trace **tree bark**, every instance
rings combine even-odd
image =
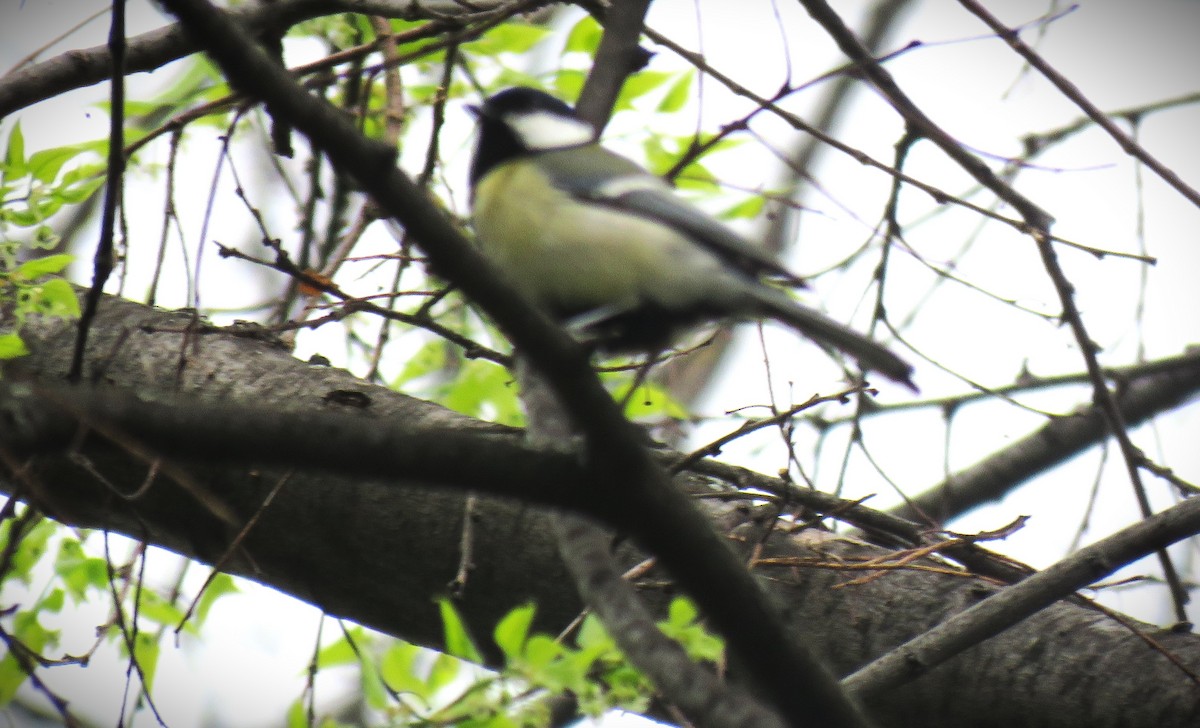
[[[432,598],[445,593],[459,569],[461,532],[468,482],[452,490],[398,473],[393,480],[363,479],[298,469],[233,467],[175,455],[162,461],[160,472],[143,488],[155,457],[88,437],[78,452],[42,454],[32,458],[27,477],[5,472],[0,485],[68,524],[122,532],[279,589],[336,615],[438,649],[443,631]],[[868,705],[881,726],[1188,726],[1200,724],[1200,686],[1129,627],[1081,604],[1060,602]],[[462,432],[482,451],[513,438],[513,430],[481,422],[356,379],[345,371],[302,363],[256,329],[196,329],[191,314],[166,312],[108,297],[93,324],[84,380],[153,400],[188,395],[282,412],[343,411],[351,415]],[[753,509],[705,499],[704,507],[738,548],[790,565],[756,567],[789,619],[837,674],[845,675],[995,591],[998,587],[970,574],[906,569],[872,573],[851,569],[855,562],[887,553],[876,546],[813,529],[785,533]],[[557,631],[582,609],[559,560],[544,509],[482,496],[474,510],[472,568],[458,605],[485,649],[493,625],[510,608],[531,600],[538,605],[538,630]],[[40,320],[25,329],[32,354],[11,366],[5,377],[55,384],[65,376],[75,336],[71,322]],[[1136,625],[1195,674],[1200,671],[1200,641],[1192,634]],[[654,573],[643,595],[660,610],[673,594]],[[679,476],[680,486],[693,491],[711,487],[701,477]],[[644,557],[627,543],[618,549],[627,563]],[[259,517],[236,548],[229,547],[253,515]]]

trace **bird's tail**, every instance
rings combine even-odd
[[[874,370],[916,391],[916,387],[912,381],[912,366],[884,346],[816,311],[794,301],[781,290],[761,285],[754,288],[754,295],[767,315],[789,325],[819,344],[830,346],[853,358],[865,369]]]

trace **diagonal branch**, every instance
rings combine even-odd
[[[642,434],[627,421],[596,378],[579,346],[516,292],[501,283],[501,277],[421,190],[394,166],[395,149],[363,137],[334,107],[302,90],[281,66],[271,60],[228,16],[205,0],[170,0],[166,3],[238,88],[270,105],[276,115],[286,118],[329,156],[333,165],[353,176],[387,213],[401,222],[425,250],[432,267],[454,282],[487,313],[548,382],[582,436],[597,499],[637,540],[653,551],[693,597],[747,667],[750,677],[792,722],[816,721],[836,726],[862,725],[860,714],[806,646],[786,638],[781,617],[752,576],[686,496],[677,491],[644,449]]]
[[[611,548],[613,535],[592,521],[569,514],[556,514],[551,521],[560,554],[583,600],[595,611],[630,662],[650,679],[664,701],[672,705],[698,725],[719,728],[723,726],[760,726],[764,728],[783,728],[782,718],[744,690],[717,678],[707,667],[692,661],[682,647],[662,633],[635,587],[624,579]],[[576,108],[598,131],[605,126],[624,82],[644,59],[639,43],[649,0],[638,0],[611,7],[603,16],[604,33]],[[527,438],[532,442],[568,442],[573,436],[568,414],[543,383],[541,377],[522,363],[517,374],[521,384],[521,398],[527,413]]]
[[[470,4],[455,0],[283,0],[279,2],[246,4],[228,11],[248,33],[255,35],[269,28],[281,29],[312,18],[344,12],[356,12],[410,20],[420,18],[465,20],[480,12],[486,13],[508,4],[519,4],[509,0],[471,0]],[[24,67],[0,78],[0,118],[26,107],[72,90],[93,85],[111,79],[112,59],[108,46],[97,46],[92,48],[72,50],[34,65]],[[170,25],[128,39],[125,66],[126,73],[151,71],[199,50],[179,25]]]
[[[618,6],[614,4],[601,18],[605,30],[576,105],[578,115],[592,124],[599,135],[607,124],[618,96],[627,78],[648,62],[648,54],[639,44],[646,14],[651,0],[627,0]]]
[[[959,0],[960,4],[990,28],[1019,55],[1035,68],[1111,137],[1123,151],[1140,161],[1194,205],[1200,208],[1200,192],[1188,185],[1171,169],[1162,163],[1122,130],[1102,111],[1089,100],[1078,87],[1052,67],[1033,49],[1022,41],[1017,30],[1007,27],[975,0]]]
[[[110,83],[110,116],[105,193],[103,204],[100,234],[93,261],[93,280],[80,317],[76,345],[68,378],[75,383],[80,380],[90,326],[95,317],[103,290],[115,264],[114,241],[117,208],[121,201],[124,185],[125,158],[122,151],[124,146],[125,76],[126,37],[125,24],[126,7],[125,0],[114,0],[108,47],[112,61],[112,79]]]
[[[693,661],[679,644],[665,637],[653,619],[646,605],[630,584],[624,580],[611,553],[612,535],[584,519],[566,515],[553,519],[560,552],[585,601],[599,616],[622,651],[638,669],[646,673],[666,700],[677,706],[696,725],[715,727],[736,726],[763,728],[784,728],[785,724],[744,690],[721,681],[704,666]]]
[[[994,636],[1054,603],[1111,574],[1123,566],[1200,532],[1200,498],[1192,498],[1114,534],[1081,550],[1017,584],[1009,587],[945,621],[922,635],[900,646],[845,679],[843,684],[852,692],[865,697],[897,687],[922,675],[953,656]]]

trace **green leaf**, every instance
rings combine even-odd
[[[594,57],[603,34],[603,27],[589,15],[584,15],[573,27],[569,33],[564,46],[563,53],[580,52]]]
[[[725,136],[714,141],[715,134],[708,134],[702,134],[697,141],[698,144],[706,145],[704,155],[712,154],[735,149],[745,144],[745,138],[737,135]],[[691,144],[692,138],[690,135],[681,141],[686,144]]]
[[[408,642],[398,641],[387,649],[379,661],[379,671],[386,684],[394,691],[415,696],[428,704],[433,696],[426,681],[416,674],[417,661],[425,651],[421,648]]]
[[[6,147],[3,179],[8,180],[17,179],[24,176],[28,173],[25,154],[24,140],[20,122],[18,120],[9,134]]]
[[[0,275],[16,267],[18,254],[23,250],[23,246],[17,241],[0,238]],[[5,209],[0,206],[0,224],[6,220]]]
[[[17,612],[13,620],[12,634],[32,651],[40,654],[49,645],[57,644],[59,632],[45,628],[39,621],[39,614],[33,611]]]
[[[42,224],[35,229],[33,238],[30,242],[31,247],[35,249],[53,249],[61,242],[61,238],[50,226]]]
[[[85,179],[81,177],[79,181],[74,181],[55,190],[54,194],[57,199],[66,204],[77,204],[86,200],[97,190],[104,185],[105,177],[101,175],[97,175]],[[76,170],[72,170],[65,174],[64,178],[68,176]]]
[[[10,703],[20,686],[24,683],[28,676],[10,652],[6,651],[0,658],[0,706],[4,706]]]
[[[464,52],[493,56],[503,53],[523,54],[546,36],[549,31],[546,28],[519,22],[509,22],[497,26],[476,40],[463,45]]]
[[[30,574],[33,568],[41,559],[46,552],[49,539],[57,530],[57,526],[52,522],[43,518],[26,532],[17,546],[11,562],[9,576],[15,576],[25,583],[29,583]],[[3,532],[4,538],[0,538],[0,546],[7,548],[11,534],[7,529]]]
[[[578,97],[582,89],[586,77],[583,71],[568,69],[564,69],[556,72],[553,79],[553,87],[558,98],[573,103]]]
[[[38,600],[37,604],[33,611],[59,613],[64,605],[65,599],[65,592],[61,589],[55,588]]]
[[[760,215],[765,205],[765,197],[760,195],[753,195],[719,213],[718,217],[722,219],[754,219]]]
[[[157,101],[137,100],[125,100],[125,115],[127,119],[134,120],[145,118],[150,119],[160,116],[164,116],[171,108]],[[137,141],[138,133],[132,130],[127,130],[126,143]]]
[[[172,626],[182,623],[184,615],[183,610],[177,606],[168,602],[155,592],[144,588],[140,594],[140,602],[138,612],[140,616],[160,625]]]
[[[289,706],[286,715],[286,722],[287,728],[309,728],[307,708],[303,701],[298,699]]]
[[[668,389],[659,384],[643,381],[633,396],[626,399],[629,385],[633,383],[631,376],[619,389],[615,397],[619,401],[626,401],[626,415],[630,420],[666,417],[677,420],[686,420],[689,415],[685,407],[673,397]]]
[[[718,663],[724,659],[725,647],[723,640],[719,637],[708,632],[697,625],[687,632],[685,636],[680,637],[678,641],[683,645],[688,655],[694,660]]]
[[[508,716],[502,713],[496,713],[490,715],[478,717],[471,717],[456,723],[459,728],[521,728],[522,725],[530,725],[516,722]],[[545,721],[531,725],[545,725]]]
[[[0,360],[8,360],[27,355],[29,354],[29,350],[19,335],[14,333],[0,334]]]
[[[652,689],[647,679],[633,667],[627,664],[623,664],[605,673],[604,679],[609,691],[606,702],[599,705],[592,709],[594,712],[598,708],[606,710],[612,707],[619,707],[634,712],[643,712],[649,704],[649,699]]]
[[[59,273],[73,261],[75,256],[68,254],[56,254],[33,259],[25,262],[15,271],[15,275],[20,276],[28,280],[33,280],[42,276]]]
[[[358,628],[353,628],[346,634],[323,648],[318,652],[316,662],[318,668],[327,668],[342,665],[356,664],[359,659],[354,648],[351,644],[350,639],[358,640],[362,635],[362,630]]]
[[[724,652],[723,640],[709,632],[698,622],[699,612],[691,601],[683,597],[676,597],[670,605],[667,620],[659,623],[659,627],[667,636],[681,644],[692,660],[717,662],[722,659]]]
[[[465,624],[456,608],[448,599],[438,599],[438,606],[442,618],[446,651],[449,655],[477,663],[482,663],[483,659],[481,654],[470,637]]]
[[[589,614],[582,623],[576,637],[576,644],[583,648],[587,648],[600,645],[607,649],[615,645],[611,637],[607,632],[600,620],[593,615]]]
[[[52,192],[48,193],[35,187],[29,198],[29,210],[34,216],[29,226],[39,223],[53,215],[63,206],[64,202],[61,196]]]
[[[491,362],[480,359],[464,362],[453,382],[445,386],[439,399],[444,406],[461,413],[507,424],[519,424],[522,418],[520,403],[509,371]]]
[[[91,181],[98,178],[102,181],[107,172],[107,166],[102,163],[92,163],[73,167],[62,174],[62,178],[59,183],[64,186],[69,186]]]
[[[36,179],[47,184],[51,184],[55,181],[62,166],[82,153],[88,151],[87,145],[71,145],[43,150],[34,153],[29,159],[28,165],[30,174]]]
[[[642,144],[643,154],[647,168],[653,173],[660,176],[664,174],[674,166],[679,156],[678,148],[667,148],[666,140],[663,136],[652,135],[644,140]],[[672,139],[672,144],[676,140]]]
[[[527,640],[524,651],[524,658],[521,663],[522,672],[529,681],[555,693],[559,693],[570,690],[577,693],[583,691],[588,680],[586,664],[573,658],[577,653],[545,634],[534,634]]]
[[[538,633],[528,637],[525,643],[523,651],[525,660],[531,667],[544,667],[561,657],[568,648],[547,635]]]
[[[429,695],[432,696],[458,678],[463,666],[463,662],[447,654],[438,654],[433,663],[426,681]]]
[[[666,94],[658,106],[658,111],[662,113],[675,113],[682,109],[689,99],[695,75],[694,70],[690,69],[679,75],[676,81],[672,83]]]
[[[93,589],[107,589],[107,564],[104,559],[86,555],[79,541],[72,538],[66,538],[61,543],[55,559],[54,568],[55,572],[76,602],[83,602],[89,600],[89,591]]]
[[[62,208],[62,199],[57,191],[49,191],[45,188],[38,186],[30,188],[29,196],[24,199],[25,206],[9,206],[5,214],[6,221],[23,228],[32,228]]]
[[[362,690],[367,706],[376,710],[383,710],[388,706],[389,700],[388,694],[379,671],[369,659],[367,654],[362,654],[360,662],[360,676]]]
[[[641,71],[629,77],[623,86],[615,104],[615,110],[623,110],[632,108],[634,101],[659,87],[672,77],[673,73],[658,71]]]
[[[530,626],[537,611],[533,604],[526,604],[515,608],[503,617],[497,625],[494,631],[494,640],[509,660],[519,657],[528,636]]]
[[[446,348],[445,341],[438,339],[432,339],[425,344],[405,362],[405,365],[390,385],[392,389],[398,389],[404,384],[410,381],[427,375],[443,368],[446,362]]]
[[[80,308],[74,289],[69,282],[61,278],[54,278],[31,287],[34,294],[33,306],[36,311],[43,315],[62,318],[77,318],[80,314]]]
[[[160,646],[157,639],[154,635],[144,632],[138,632],[134,639],[134,657],[140,669],[146,693],[152,690],[160,652]]]
[[[217,573],[211,579],[198,599],[194,614],[197,625],[202,625],[205,621],[210,610],[217,600],[228,594],[237,593],[239,589],[233,577],[225,573]]]
[[[684,597],[677,597],[672,600],[669,606],[667,623],[672,626],[683,627],[691,625],[699,616],[699,612],[694,603],[690,600]]]
[[[683,169],[674,181],[678,189],[714,194],[721,190],[716,177],[710,170],[698,161],[694,161]]]

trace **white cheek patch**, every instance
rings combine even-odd
[[[586,144],[594,140],[595,130],[588,122],[546,112],[508,114],[503,120],[512,129],[526,148],[532,150],[549,150]]]

